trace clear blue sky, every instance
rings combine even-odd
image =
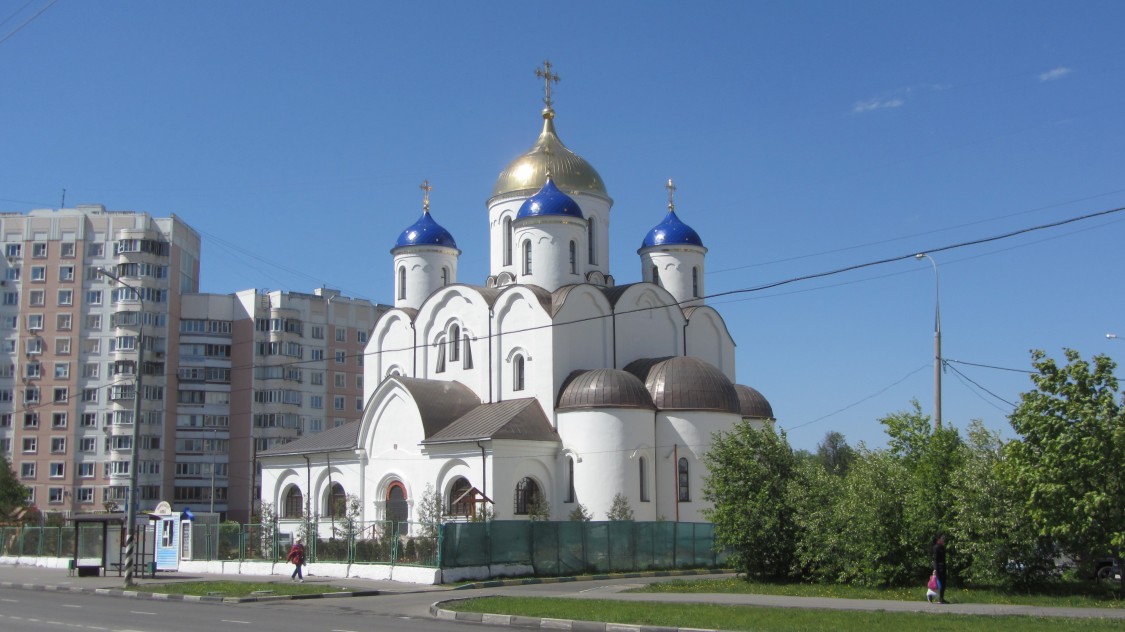
[[[419,217],[422,179],[432,183],[432,211],[462,248],[459,281],[480,284],[488,274],[486,201],[498,171],[532,144],[539,130],[542,86],[532,72],[547,57],[563,79],[555,90],[559,137],[599,170],[613,199],[611,269],[620,284],[640,279],[636,247],[665,213],[667,177],[677,181],[677,211],[708,245],[706,290],[714,294],[924,251],[1125,205],[1125,2],[402,2],[113,2],[0,0],[0,212],[36,209],[84,203],[182,217],[203,235],[202,290],[223,293],[254,287],[308,292],[322,283],[380,303],[393,301],[390,248],[399,232]],[[878,417],[919,403],[931,412],[934,270],[912,259],[715,300],[738,344],[738,378],[764,392],[795,447],[810,449],[831,429],[874,446],[885,443]],[[998,367],[1027,370],[1032,347],[1059,357],[1063,346],[1125,358],[1125,341],[1107,341],[1106,332],[1125,333],[1125,212],[939,254],[944,357]],[[1005,430],[1009,403],[1031,384],[1025,373],[955,364],[971,381],[945,373],[944,420],[963,428],[974,418]]]

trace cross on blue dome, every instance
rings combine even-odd
[[[525,200],[518,211],[516,219],[545,216],[565,216],[584,219],[584,215],[576,202],[570,197],[557,188],[549,175],[544,185],[537,193]]]
[[[679,219],[674,210],[670,209],[662,222],[649,231],[642,244],[642,248],[657,246],[678,245],[692,245],[702,247],[703,243],[696,231]]]

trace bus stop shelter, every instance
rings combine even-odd
[[[115,567],[119,577],[122,573],[120,537],[127,519],[124,512],[84,514],[73,515],[68,520],[74,524],[75,534],[73,552],[73,557],[70,562],[70,570],[81,576],[98,576],[107,572],[111,566]],[[92,537],[89,532],[99,533],[89,525],[100,525],[100,545],[93,545],[88,541]],[[116,539],[110,538],[110,525],[116,525]]]

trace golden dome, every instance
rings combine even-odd
[[[548,173],[557,187],[565,192],[583,192],[608,197],[604,184],[600,176],[588,162],[568,149],[557,136],[553,125],[554,111],[548,108],[543,111],[544,122],[542,131],[533,147],[527,152],[513,161],[500,173],[493,190],[492,197],[515,193],[533,193],[544,186]]]

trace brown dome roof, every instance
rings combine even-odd
[[[742,416],[747,418],[762,419],[774,419],[772,407],[766,398],[758,391],[751,387],[739,384],[734,386],[739,398]]]
[[[612,407],[617,408],[634,408],[655,409],[654,405],[648,391],[643,383],[634,375],[626,371],[606,368],[584,371],[576,371],[570,374],[563,386],[558,401],[557,409],[592,408]]]
[[[697,358],[689,357],[673,357],[665,359],[640,359],[629,364],[625,370],[645,379],[645,385],[658,409],[707,410],[740,413],[741,408],[738,394],[732,382],[717,368]]]

